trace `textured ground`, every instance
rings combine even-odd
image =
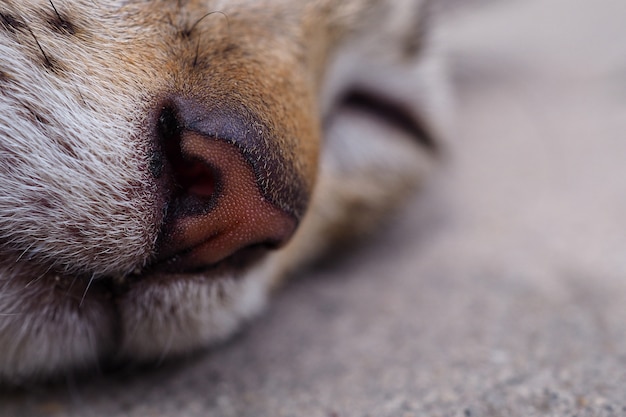
[[[473,12],[460,11],[448,16],[450,54],[458,100],[459,124],[449,159],[439,176],[382,237],[342,261],[308,274],[279,293],[267,314],[236,339],[205,356],[153,370],[102,377],[94,381],[0,392],[0,416],[156,416],[332,417],[487,416],[626,416],[626,41],[626,2],[622,0],[526,0],[479,4]]]

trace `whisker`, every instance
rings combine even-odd
[[[52,265],[50,265],[47,270],[46,270],[41,274],[27,283],[24,288],[28,288],[33,284],[37,282],[43,278],[52,268]]]
[[[24,249],[15,261],[15,263],[18,263],[29,250],[34,246],[36,242],[32,242],[26,249]]]
[[[96,275],[92,274],[87,285],[83,294],[81,300],[79,304],[79,308],[82,307],[84,301],[87,293],[91,285],[95,278],[95,276]]]

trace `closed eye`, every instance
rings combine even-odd
[[[352,89],[347,92],[339,102],[339,108],[345,108],[361,112],[395,128],[400,130],[415,138],[417,142],[430,151],[434,153],[438,153],[438,148],[437,144],[417,115],[412,113],[408,106],[396,101],[381,94],[360,89]]]

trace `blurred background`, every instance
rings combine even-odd
[[[446,160],[430,183],[378,238],[345,258],[314,270],[280,290],[266,314],[236,338],[211,353],[155,369],[106,375],[89,382],[68,381],[55,387],[30,387],[0,394],[0,416],[248,416],[373,417],[448,416],[626,416],[626,0],[439,0],[441,33],[437,40],[447,56],[455,99],[456,119]]]

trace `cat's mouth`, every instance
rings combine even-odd
[[[69,277],[55,276],[55,284],[64,297],[71,297],[75,299],[82,305],[87,298],[95,298],[101,301],[114,302],[118,298],[123,297],[135,287],[142,287],[165,284],[170,285],[186,281],[213,283],[223,280],[243,279],[248,271],[253,268],[265,257],[267,250],[262,247],[253,247],[234,254],[218,263],[188,268],[176,257],[138,269],[127,275],[115,275],[96,278],[88,275]]]

